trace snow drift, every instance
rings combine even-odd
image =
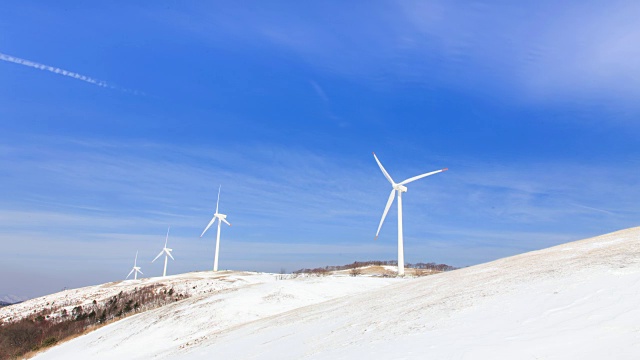
[[[211,294],[202,294],[168,306],[133,316],[56,347],[40,355],[37,359],[140,359],[153,358],[208,359],[213,358],[256,359],[348,359],[369,356],[390,359],[638,359],[640,347],[640,227],[499,260],[485,264],[422,278],[408,279],[388,279],[364,277],[326,277],[257,282]]]

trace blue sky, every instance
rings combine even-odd
[[[447,166],[451,171],[412,183],[403,199],[406,260],[464,266],[638,225],[640,193],[639,105],[640,87],[640,24],[636,21],[640,6],[633,2],[580,2],[576,4],[448,1],[308,2],[174,2],[89,4],[9,1],[0,5],[0,236],[2,248],[0,292],[33,297],[58,290],[122,279],[129,271],[137,249],[144,275],[158,276],[163,265],[149,262],[161,249],[167,225],[172,227],[169,243],[176,260],[167,267],[170,274],[212,268],[215,232],[198,237],[214,212],[218,185],[222,184],[221,208],[233,225],[222,229],[220,268],[275,271],[396,257],[396,211],[394,205],[377,241],[372,241],[390,189],[372,157],[374,150],[396,181]]]

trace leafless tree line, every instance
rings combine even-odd
[[[17,358],[27,352],[34,351],[51,346],[63,340],[82,333],[89,328],[122,318],[133,313],[141,312],[155,308],[186,298],[189,294],[176,293],[172,288],[168,290],[166,288],[152,285],[125,292],[121,291],[119,294],[99,302],[94,299],[92,303],[73,307],[69,312],[68,307],[57,306],[35,311],[33,315],[14,322],[0,323],[0,360]]]
[[[332,271],[351,270],[368,266],[397,266],[397,260],[389,260],[387,261],[357,261],[350,264],[334,266],[328,266],[310,269],[306,268],[292,272],[295,274],[310,274],[320,276],[325,275]],[[429,263],[417,263],[413,264],[409,263],[405,264],[405,268],[410,268],[443,272],[458,269],[455,267],[444,264],[436,264],[434,261]],[[350,272],[353,276],[359,275],[359,273],[353,275],[353,271]]]

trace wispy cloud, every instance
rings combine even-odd
[[[309,80],[310,84],[315,92],[322,101],[323,105],[326,110],[326,115],[329,119],[337,121],[338,126],[342,127],[342,128],[346,127],[350,125],[347,121],[341,120],[338,115],[337,117],[332,109],[332,104],[331,100],[325,91],[322,86],[313,80]]]
[[[499,3],[478,3],[473,6],[464,3],[435,0],[431,1],[405,1],[400,4],[408,27],[401,28],[408,39],[406,56],[419,56],[428,59],[428,52],[435,52],[445,61],[437,67],[446,77],[438,80],[467,87],[476,84],[509,92],[508,96],[528,101],[554,103],[585,99],[604,99],[618,103],[637,98],[640,81],[640,65],[634,60],[640,55],[640,51],[636,45],[640,37],[640,26],[634,16],[640,9],[638,3],[631,1],[616,1],[603,8],[602,4],[592,3],[567,4],[555,3],[539,4],[534,6]],[[417,68],[418,72],[429,73],[423,68]]]
[[[96,79],[88,76],[56,67],[51,66],[20,58],[6,54],[0,52],[0,60],[45,71],[68,77],[101,87],[132,93],[137,95],[144,94],[136,90],[126,89],[110,84],[105,81]]]
[[[0,238],[8,255],[45,272],[62,265],[65,251],[103,259],[99,262],[85,265],[94,273],[114,274],[112,268],[127,268],[135,250],[154,253],[156,242],[161,245],[167,225],[171,225],[175,248],[184,254],[175,268],[183,271],[209,269],[213,238],[197,238],[214,211],[218,185],[222,183],[221,208],[235,226],[223,230],[224,267],[278,271],[281,265],[292,271],[298,267],[345,263],[361,259],[391,259],[395,257],[395,205],[391,210],[377,242],[372,241],[390,189],[369,152],[360,159],[345,159],[301,149],[293,149],[264,144],[246,144],[236,147],[189,147],[144,143],[103,143],[96,141],[51,143],[51,139],[41,139],[38,147],[5,145],[6,152],[0,152],[0,175],[4,180],[0,193]],[[639,174],[608,170],[605,165],[561,164],[494,165],[476,161],[456,161],[451,171],[413,183],[404,199],[407,260],[448,262],[457,265],[466,265],[636,225]],[[384,164],[394,177],[403,178],[416,174],[417,169],[430,170],[434,165],[388,161]],[[583,209],[573,204],[586,204],[595,209],[610,209],[610,213]]]
[[[420,83],[424,86],[449,88],[453,86],[464,91],[484,91],[524,102],[567,103],[575,100],[598,99],[616,103],[625,102],[634,106],[640,87],[640,66],[636,60],[639,55],[640,26],[634,16],[640,8],[636,2],[620,1],[609,4],[585,3],[576,4],[554,3],[531,5],[496,3],[473,3],[442,1],[410,1],[395,3],[373,3],[365,7],[343,6],[337,9],[328,4],[293,9],[263,10],[248,12],[236,8],[228,9],[222,14],[218,8],[204,6],[198,9],[196,18],[189,17],[189,22],[176,22],[176,13],[165,17],[176,25],[218,41],[221,33],[234,41],[269,43],[281,52],[303,60],[320,70],[372,83]],[[332,26],[326,26],[329,17]],[[293,10],[297,16],[289,16]]]
[[[322,88],[318,83],[312,80],[311,79],[310,83],[316,93],[325,103],[329,103],[330,101],[324,90]]]

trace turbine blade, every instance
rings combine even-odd
[[[204,230],[200,236],[201,238],[205,233],[213,224],[217,218],[215,215],[211,220],[210,222]]]
[[[134,261],[134,268],[137,264],[137,260],[138,252],[137,250],[136,255]]]
[[[376,234],[375,239],[377,239],[383,223],[390,208],[394,200],[395,196],[395,189],[392,189],[386,205],[377,231]]]
[[[169,225],[167,232],[165,241],[165,245],[164,247],[166,248],[168,240],[169,230],[170,230],[170,226]]]
[[[137,269],[137,272],[141,274],[143,274],[143,272],[141,270]]]
[[[153,262],[159,258],[164,252],[164,248],[152,261]]]
[[[376,161],[384,175],[387,179],[392,185],[395,185],[395,183],[391,177],[380,162],[374,152],[373,155]]]
[[[171,254],[170,251],[166,251],[166,253],[169,257],[175,261],[175,260]]]
[[[445,168],[443,169],[434,171],[416,176],[405,180],[398,184],[400,185],[404,185],[419,179],[432,175],[442,172],[449,170],[447,169],[449,168]]]
[[[220,196],[221,184],[219,187],[218,197],[216,205],[216,213],[215,211],[216,215],[218,212],[218,208]]]
[[[221,219],[222,221],[230,226],[232,225],[225,219]]]
[[[129,278],[130,275],[131,277],[131,275],[134,271],[136,269],[132,269],[125,279],[125,280]]]

